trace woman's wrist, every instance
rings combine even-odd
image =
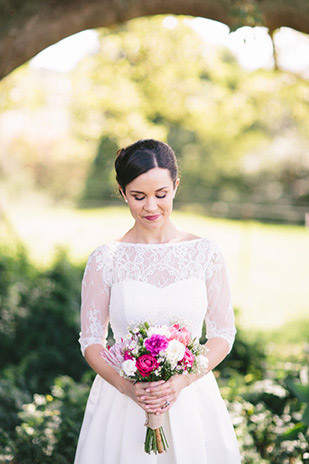
[[[209,372],[210,371],[205,371],[207,372],[199,373],[200,374],[196,373],[188,374],[186,376],[188,379],[188,384],[187,386],[191,385],[193,383],[201,378]]]
[[[121,376],[119,374],[119,378],[116,383],[115,386],[121,394],[124,394],[128,396],[129,390],[129,389],[132,385],[132,381],[125,379]]]

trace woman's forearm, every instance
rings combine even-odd
[[[224,360],[227,355],[229,351],[229,347],[228,342],[224,339],[219,337],[215,337],[210,339],[209,339],[205,345],[208,350],[207,356],[208,360],[208,367],[207,371],[208,371],[212,370]]]
[[[190,374],[188,377],[189,382],[188,383],[189,385],[193,382],[199,379],[212,370],[223,361],[223,360],[227,355],[229,351],[229,347],[228,343],[225,339],[218,337],[210,338],[205,345],[208,350],[207,354],[208,362],[208,366],[206,372],[198,374]]]

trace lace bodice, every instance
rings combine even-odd
[[[116,340],[126,335],[128,325],[146,320],[158,324],[168,324],[178,320],[189,322],[193,336],[200,337],[204,318],[206,320],[207,338],[221,337],[227,341],[231,350],[235,335],[234,315],[231,300],[229,282],[225,263],[222,253],[215,241],[203,238],[183,242],[159,244],[138,244],[113,241],[99,247],[89,256],[82,283],[81,331],[79,340],[83,354],[87,347],[93,344],[104,344],[109,320]]]

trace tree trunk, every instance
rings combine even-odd
[[[160,14],[180,14],[205,17],[225,23],[233,29],[245,25],[265,25],[271,32],[282,26],[287,26],[306,33],[309,33],[309,0],[137,0],[24,0],[20,2],[16,0],[0,0],[0,79],[47,47],[68,36],[86,29],[101,27],[107,27],[124,22],[136,17]]]

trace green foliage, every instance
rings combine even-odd
[[[286,377],[288,373],[292,373],[294,379],[308,377],[308,369],[306,363],[306,358],[302,357],[296,362],[286,362],[285,375],[282,379],[282,363],[277,360],[275,364],[267,360],[267,370],[263,380],[253,382],[248,379],[233,375],[220,390],[229,401],[228,406],[236,431],[241,452],[244,457],[244,463],[250,464],[254,462],[263,463],[288,464],[292,462],[299,464],[309,464],[309,448],[308,444],[309,432],[309,427],[300,421],[305,409],[305,404],[296,397],[291,390],[291,385],[299,384],[299,380],[292,381],[290,377]]]
[[[115,174],[113,158],[110,154],[116,154],[118,147],[115,141],[105,136],[103,136],[100,141],[96,157],[93,163],[90,167],[90,170],[85,184],[85,188],[81,200],[81,205],[88,204],[99,199],[106,201],[112,200],[116,191]]]
[[[238,318],[239,310],[235,309],[237,331],[235,343],[231,352],[224,361],[224,363],[218,365],[216,369],[222,379],[227,379],[232,377],[235,387],[237,387],[235,372],[236,372],[242,377],[246,376],[246,378],[250,380],[250,382],[262,379],[265,373],[266,359],[265,345],[264,340],[252,334],[248,333],[239,327],[237,320]],[[200,339],[200,343],[206,343],[206,327],[205,322],[203,324],[202,335]]]
[[[69,376],[56,378],[50,394],[44,395],[35,394],[32,402],[22,406],[22,411],[19,412],[19,423],[14,432],[7,436],[5,456],[7,456],[7,460],[2,461],[0,455],[0,462],[9,462],[9,458],[16,462],[21,462],[25,464],[41,463],[48,464],[71,464],[74,458],[76,445],[84,410],[89,392],[89,386],[75,383]]]
[[[1,378],[0,383],[0,446],[4,448],[6,442],[6,438],[5,434],[9,434],[9,435],[13,433],[16,425],[20,422],[18,416],[19,411],[22,409],[22,405],[31,401],[31,395],[25,390],[16,387],[10,379]]]
[[[255,337],[238,327],[236,337],[236,341],[231,352],[227,358],[225,363],[219,369],[224,377],[229,377],[232,373],[234,371],[246,376],[252,380],[258,380],[264,377],[265,371],[266,359],[265,346],[262,340],[256,339]]]
[[[230,10],[230,14],[233,19],[233,25],[230,29],[233,31],[241,27],[246,26],[254,27],[257,26],[262,26],[264,22],[263,19],[263,15],[260,9],[260,5],[256,2],[252,0],[246,0],[244,1],[236,1],[233,6]]]
[[[302,420],[303,424],[302,423],[298,424],[295,425],[299,427],[304,427],[309,426],[309,380],[307,377],[307,381],[306,384],[299,382],[294,381],[291,379],[287,379],[286,384],[290,391],[298,398],[300,402],[305,404],[305,408],[303,414]],[[290,435],[294,436],[294,430],[290,431]]]
[[[309,319],[299,319],[297,320],[292,320],[280,327],[279,329],[270,331],[269,333],[264,333],[263,338],[268,342],[272,342],[278,345],[282,344],[283,339],[285,344],[290,344],[305,343],[308,341],[309,325]]]
[[[116,144],[119,148],[137,139],[151,137],[166,140],[175,150],[180,163],[182,182],[176,198],[178,202],[211,202],[218,201],[228,203],[247,201],[271,203],[281,201],[283,209],[287,203],[302,205],[308,198],[306,161],[304,155],[308,141],[308,90],[306,83],[297,77],[281,72],[276,73],[260,70],[249,74],[240,68],[234,56],[228,50],[206,44],[192,31],[185,18],[178,18],[175,28],[167,29],[161,17],[133,20],[112,30],[102,29],[100,53],[84,60],[72,74],[73,92],[72,108],[76,131],[82,139],[90,137],[94,142],[99,138],[97,155],[91,168],[84,199],[98,204],[116,191],[111,182],[113,176],[110,168],[115,157],[115,151],[112,146],[104,151],[104,162],[98,163],[99,154],[103,158],[101,145]],[[245,1],[243,14],[258,18],[258,12]],[[243,10],[237,7],[238,14]]]
[[[61,374],[67,374],[76,379],[80,378],[85,369],[81,359],[77,343],[77,338],[79,326],[80,286],[82,273],[80,268],[71,265],[63,253],[59,254],[50,270],[41,272],[37,271],[27,258],[23,250],[16,253],[2,253],[0,259],[1,279],[1,334],[0,339],[1,371],[6,372],[6,376],[15,379],[16,385],[27,389],[32,392],[46,392],[55,376]]]

